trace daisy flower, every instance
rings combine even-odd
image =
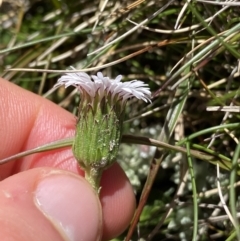
[[[151,102],[151,93],[147,84],[138,80],[134,80],[127,82],[121,82],[122,76],[120,75],[113,79],[106,77],[100,72],[95,75],[90,76],[82,72],[77,73],[67,73],[60,78],[54,87],[65,86],[65,87],[74,86],[79,90],[81,100],[79,105],[78,116],[75,139],[73,145],[73,154],[85,172],[85,177],[98,193],[100,189],[100,181],[102,172],[114,162],[118,151],[121,139],[125,105],[129,99],[134,97],[147,102]]]

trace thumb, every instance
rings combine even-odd
[[[1,240],[13,240],[24,241],[28,240],[39,241],[45,240],[74,241],[80,240],[89,241],[101,240],[102,228],[102,213],[99,199],[88,183],[81,177],[66,171],[49,168],[36,168],[16,174],[0,182],[0,226]]]

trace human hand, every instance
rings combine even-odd
[[[0,226],[1,240],[13,240],[22,241],[31,240],[36,241],[49,240],[92,241],[99,240],[103,231],[103,240],[110,239],[120,234],[128,225],[133,215],[135,207],[135,200],[131,185],[119,165],[115,164],[104,172],[101,183],[102,188],[100,197],[101,205],[96,194],[83,177],[84,173],[79,167],[72,154],[71,147],[63,149],[35,154],[0,166],[0,212]],[[1,142],[0,153],[0,159],[10,156],[19,152],[37,147],[47,143],[75,135],[75,119],[73,115],[51,102],[43,98],[25,90],[7,81],[0,79],[0,138]]]

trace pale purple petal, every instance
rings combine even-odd
[[[114,82],[116,83],[117,81],[117,83],[121,81],[122,77],[122,75],[118,75],[115,79]]]
[[[67,73],[60,78],[58,80],[54,87],[55,88],[64,85],[66,89],[71,85],[77,87],[82,95],[83,92],[85,92],[90,96],[94,98],[98,94],[101,100],[105,94],[106,95],[110,94],[112,99],[116,96],[124,102],[128,99],[133,97],[144,100],[146,102],[151,102],[151,93],[148,85],[141,81],[137,80],[133,80],[129,82],[121,82],[122,76],[118,75],[115,79],[111,79],[108,77],[104,77],[102,73],[98,71],[97,75],[92,75],[91,77],[87,74],[83,72],[76,73]]]

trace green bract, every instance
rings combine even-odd
[[[78,121],[77,125],[76,136],[73,146],[73,152],[76,158],[81,166],[86,172],[88,177],[95,174],[93,173],[101,174],[103,170],[111,165],[116,157],[118,150],[120,142],[122,131],[123,115],[123,111],[119,103],[113,104],[111,100],[107,97],[103,97],[101,101],[94,103],[89,103],[87,99],[83,98],[82,99],[79,106],[79,110]],[[96,188],[94,183],[92,183],[95,189],[98,188],[98,182]]]
[[[124,115],[124,110],[126,103],[129,98],[134,97],[146,101],[150,101],[150,96],[151,94],[147,85],[141,81],[135,80],[128,82],[121,82],[121,76],[117,76],[114,80],[103,76],[100,72],[95,76],[90,76],[82,72],[77,73],[69,73],[61,77],[55,87],[62,85],[66,87],[73,85],[79,89],[81,100],[79,106],[78,120],[77,123],[75,140],[73,146],[73,153],[80,165],[85,171],[85,176],[95,190],[99,192],[100,181],[103,170],[107,168],[115,161],[122,135],[122,127]]]

